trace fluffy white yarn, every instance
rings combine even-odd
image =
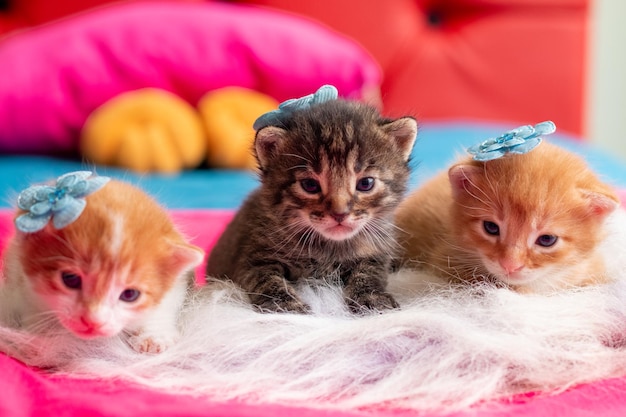
[[[246,401],[344,409],[363,409],[382,406],[427,410],[449,411],[530,390],[554,391],[564,389],[575,384],[623,374],[626,370],[626,352],[623,346],[626,311],[626,286],[621,281],[608,285],[564,292],[550,296],[529,296],[487,286],[469,289],[443,287],[409,294],[405,282],[413,281],[415,272],[405,271],[396,276],[392,288],[404,305],[401,310],[361,317],[350,316],[344,308],[339,291],[330,286],[302,287],[301,294],[314,308],[314,315],[258,314],[240,301],[235,290],[227,287],[205,288],[192,300],[181,318],[182,337],[179,343],[162,354],[148,355],[135,353],[119,339],[85,341],[76,339],[62,331],[34,337],[0,327],[0,337],[5,350],[30,364],[53,368],[58,372],[100,377],[120,377],[172,392],[198,393],[219,400],[238,399]]]
[[[347,312],[338,289],[331,284],[303,285],[299,291],[315,312],[311,315],[259,314],[244,303],[238,291],[224,284],[205,287],[194,296],[180,317],[182,339],[174,346],[159,355],[138,354],[118,338],[86,341],[77,339],[62,329],[49,329],[46,334],[32,335],[0,326],[0,349],[29,364],[84,377],[118,377],[174,392],[203,394],[215,400],[239,399],[244,401],[342,409],[405,408],[419,410],[451,411],[528,391],[557,392],[577,384],[626,374],[626,217],[624,211],[619,211],[609,219],[608,234],[602,246],[610,273],[616,279],[612,284],[564,291],[549,296],[525,295],[484,285],[471,288],[454,288],[413,271],[402,271],[391,279],[390,290],[402,305],[400,310],[356,318]]]

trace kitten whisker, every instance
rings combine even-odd
[[[308,223],[304,219],[298,218],[294,221],[290,222],[285,226],[274,231],[270,236],[277,235],[282,238],[280,242],[273,241],[273,245],[276,246],[274,253],[276,255],[283,253],[283,249],[289,245],[292,245],[289,251],[283,254],[288,257],[292,257],[296,250],[301,249],[297,257],[302,257],[302,252],[310,239],[310,235],[315,232]],[[299,235],[298,240],[294,243],[295,238]]]
[[[491,196],[495,196],[497,199],[498,207],[502,207],[503,206],[502,201],[502,197],[498,191],[496,185],[488,175],[488,171],[485,167],[485,177],[487,181],[487,185],[489,186],[490,191],[489,195]]]
[[[489,206],[490,205],[486,202],[492,203],[492,194],[486,192],[481,188],[470,178],[466,176],[467,181],[486,198],[487,201],[485,201],[476,195],[472,193],[468,190],[467,191],[470,195],[479,201]],[[488,165],[485,165],[484,171],[486,174],[486,166]]]
[[[308,163],[309,165],[311,164],[311,160],[301,155],[296,154],[292,153],[284,153],[281,155],[285,156],[289,156],[301,159]],[[304,167],[307,167],[305,164]]]
[[[489,207],[493,206],[492,205],[492,202],[490,198],[486,195],[484,191],[483,191],[479,188],[475,186],[474,188],[475,188],[481,192],[481,193],[487,197],[486,200],[485,200],[481,198],[477,195],[469,190],[467,190],[468,194],[469,194],[474,198],[485,205]]]
[[[292,238],[296,234],[306,226],[306,224],[303,220],[299,219],[295,221],[289,222],[281,227],[277,228],[273,231],[270,232],[265,236],[273,240],[274,237],[279,237],[281,241],[286,240],[285,233],[289,233],[287,240]]]
[[[375,241],[375,238],[372,233],[368,233],[369,230],[366,225],[363,230],[364,230],[363,236],[365,237],[366,241],[370,243],[370,246],[375,247],[377,247],[377,245]]]
[[[366,237],[371,238],[370,242],[371,242],[373,246],[378,247],[382,250],[396,250],[399,246],[391,232],[387,228],[393,224],[391,223],[374,218],[364,226],[363,230],[364,230]]]
[[[30,332],[38,334],[44,334],[50,332],[51,329],[59,328],[61,325],[57,318],[61,316],[60,311],[51,310],[34,314],[29,317],[27,327]]]
[[[300,169],[304,169],[304,170],[308,169],[308,165],[296,165],[286,169],[289,170]]]
[[[309,226],[304,232],[290,253],[290,255],[297,249],[299,248],[298,258],[302,258],[302,254],[306,246],[308,252],[309,258],[312,254],[311,247],[315,231]]]
[[[482,207],[469,206],[467,205],[459,204],[460,207],[462,207],[467,210],[484,212],[490,214],[491,214],[491,212],[488,208]]]
[[[395,230],[403,233],[407,233],[407,231],[396,224],[395,222],[391,221],[383,220],[385,219],[374,218],[374,222],[375,221],[385,224],[385,225],[390,227]]]
[[[315,247],[320,247],[323,243],[323,237],[316,231],[312,229],[312,238],[309,245],[309,256],[313,256],[314,252],[313,251]]]

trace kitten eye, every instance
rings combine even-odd
[[[125,289],[121,294],[119,298],[121,301],[128,302],[132,302],[136,301],[140,294],[140,291],[139,291],[135,289]]]
[[[81,289],[82,285],[82,279],[80,275],[71,272],[67,272],[65,271],[61,273],[62,279],[63,282],[65,286],[71,289]]]
[[[321,189],[319,182],[314,179],[308,178],[300,181],[300,184],[303,190],[308,193],[313,194],[320,193]]]
[[[536,243],[538,245],[544,247],[550,247],[554,245],[557,241],[559,237],[552,235],[542,235],[537,238]]]
[[[489,221],[484,221],[483,223],[483,227],[486,233],[490,235],[498,236],[500,233],[499,227],[496,223]]]
[[[358,191],[364,191],[364,192],[372,190],[373,186],[374,186],[375,180],[373,177],[366,177],[359,179],[357,183],[356,188]]]

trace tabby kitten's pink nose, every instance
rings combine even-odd
[[[348,213],[339,213],[331,212],[330,215],[336,222],[340,223],[345,220],[348,215]]]

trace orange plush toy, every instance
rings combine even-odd
[[[207,154],[207,162],[209,166],[221,168],[256,168],[256,161],[251,151],[255,133],[252,126],[255,120],[264,113],[274,110],[278,107],[278,101],[264,94],[248,89],[237,87],[226,87],[205,94],[199,102],[198,107],[206,132]]]
[[[206,160],[209,166],[219,168],[253,169],[256,164],[250,150],[254,136],[253,123],[258,116],[276,108],[279,103],[274,99],[261,93],[241,87],[226,87],[208,92],[200,99],[197,109],[168,91],[151,88],[136,90],[119,95],[102,105],[89,116],[82,128],[80,146],[82,154],[89,160],[99,164],[124,166],[140,172],[156,171],[166,173],[178,172],[183,169],[196,167]]]

